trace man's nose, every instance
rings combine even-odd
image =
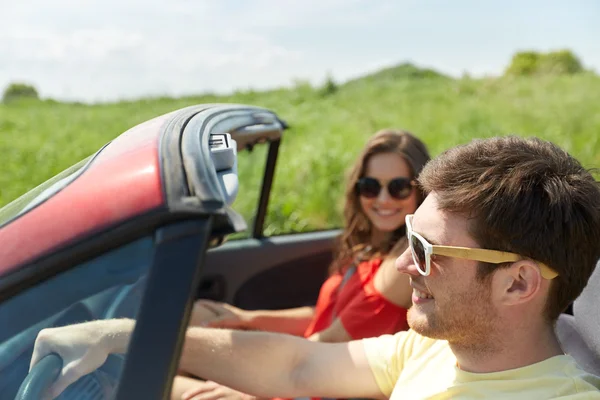
[[[412,276],[416,276],[420,275],[414,262],[411,252],[410,247],[407,247],[405,251],[397,258],[395,264],[396,268],[399,272],[408,274]]]

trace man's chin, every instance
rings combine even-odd
[[[427,315],[420,312],[411,307],[407,315],[407,321],[410,328],[411,329],[420,335],[434,339],[444,339],[442,332],[438,329],[432,326],[431,322]]]

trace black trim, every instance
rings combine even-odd
[[[149,272],[147,284],[138,315],[115,399],[120,400],[139,399],[169,399],[172,381],[176,372],[195,290],[199,283],[212,226],[212,218],[208,216],[200,220],[188,221],[163,228],[157,232],[156,239],[158,246],[154,264]],[[147,369],[142,366],[152,366]]]
[[[270,142],[266,163],[259,201],[252,231],[252,237],[256,238],[260,238],[264,237],[263,233],[264,227],[264,223],[267,213],[270,194],[275,172],[275,168],[281,139],[279,140]]]
[[[163,126],[159,146],[161,171],[166,202],[170,207],[182,204],[193,205],[210,214],[220,214],[226,217],[215,220],[215,227],[219,232],[219,236],[246,230],[246,223],[239,214],[225,204],[210,152],[210,138],[212,134],[230,133],[240,149],[250,148],[258,143],[278,141],[287,125],[273,113],[263,108],[242,105],[214,104],[213,105],[193,106],[181,110]],[[258,213],[265,214],[270,183],[267,188],[263,187]],[[274,171],[274,163],[265,174],[266,182],[271,182]],[[269,158],[276,161],[276,155],[271,153],[279,147],[271,147]],[[262,223],[254,227],[262,228]]]
[[[186,171],[191,194],[203,201],[216,201],[223,202],[224,198],[219,185],[217,174],[213,164],[210,149],[210,135],[218,133],[230,133],[232,137],[238,144],[238,149],[246,147],[250,143],[254,144],[271,136],[278,139],[281,134],[281,127],[275,115],[266,110],[254,107],[230,105],[221,105],[200,112],[193,117],[186,126],[182,134],[182,148],[183,160]],[[250,131],[246,128],[265,124],[266,129],[259,129]]]
[[[259,223],[254,225],[254,230],[260,236],[268,202],[268,197],[274,172],[278,145],[272,145],[280,140],[283,130],[287,125],[272,112],[262,108],[239,105],[217,105],[212,108],[203,110],[191,118],[183,130],[181,143],[183,162],[187,175],[190,195],[200,200],[203,209],[211,213],[223,208],[228,209],[227,213],[235,217],[231,219],[229,233],[239,232],[244,226],[236,221],[242,222],[243,218],[224,203],[224,198],[212,160],[210,149],[210,135],[228,132],[236,142],[238,150],[252,147],[257,144],[271,142],[268,158],[268,168],[265,173],[259,207],[256,214],[261,214]]]
[[[180,203],[182,198],[187,198],[190,194],[188,186],[186,173],[184,169],[181,148],[181,139],[182,133],[190,119],[199,112],[211,106],[191,106],[186,108],[179,110],[174,117],[169,119],[161,129],[161,137],[159,143],[159,163],[163,185],[163,193],[166,200],[167,204]]]

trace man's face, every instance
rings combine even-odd
[[[415,267],[409,248],[395,261],[399,271],[410,274],[413,291],[413,304],[408,313],[408,323],[413,330],[425,336],[474,347],[488,340],[494,329],[497,313],[491,301],[491,286],[489,281],[482,282],[476,279],[477,262],[468,260],[433,255],[431,261],[431,272],[429,276],[421,276]],[[436,194],[431,193],[416,212],[413,219],[413,230],[421,235],[432,244],[478,248],[480,247],[468,233],[467,226],[468,221],[465,217],[438,210]]]

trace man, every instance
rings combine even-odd
[[[410,248],[395,262],[399,271],[410,275],[414,301],[408,316],[411,330],[388,336],[336,344],[317,343],[290,336],[266,333],[189,328],[179,367],[194,374],[260,397],[296,397],[303,396],[426,399],[518,398],[527,399],[579,399],[600,398],[600,379],[581,370],[570,356],[563,354],[553,329],[557,316],[582,292],[600,256],[600,186],[573,157],[551,143],[535,139],[508,137],[480,140],[449,150],[428,164],[418,179],[428,196],[413,216],[406,217]],[[54,388],[56,395],[70,383],[101,365],[109,353],[125,353],[134,324],[130,319],[93,322],[41,331],[36,342],[32,365],[50,352],[57,352],[64,360],[63,376]]]

